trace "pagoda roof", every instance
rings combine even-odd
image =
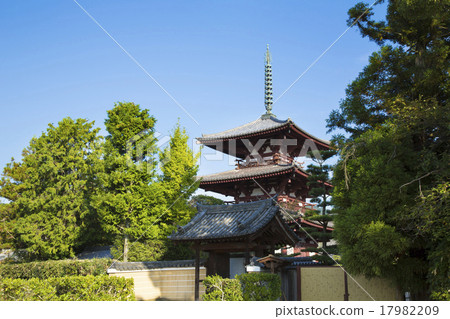
[[[330,141],[316,137],[305,131],[298,126],[289,118],[286,120],[280,120],[273,116],[262,116],[256,120],[238,127],[221,132],[212,134],[202,134],[202,137],[196,139],[203,144],[210,142],[225,140],[247,138],[253,136],[269,133],[281,130],[290,126],[293,126],[302,135],[306,138],[310,138],[318,142],[330,146]]]
[[[319,229],[323,229],[323,226],[317,222],[307,220],[301,217],[299,218],[298,218],[294,221],[288,221],[288,224],[300,224],[300,225],[313,227]],[[327,227],[327,231],[331,233],[334,229],[334,225],[332,221],[330,221]]]
[[[280,164],[264,165],[245,168],[238,169],[207,175],[197,177],[201,182],[201,184],[214,184],[218,182],[231,182],[243,180],[248,180],[254,178],[258,178],[285,174],[291,172],[295,170],[305,177],[309,175],[298,165],[294,163],[289,164]]]
[[[203,241],[220,240],[238,240],[262,232],[267,225],[274,220],[285,236],[290,242],[294,243],[300,240],[298,237],[283,220],[280,214],[280,208],[274,199],[272,198],[263,200],[230,205],[198,205],[198,212],[186,226],[179,228],[178,232],[172,234],[169,238],[173,240],[184,241],[190,241],[199,240]]]

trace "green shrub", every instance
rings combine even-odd
[[[174,244],[171,240],[166,240],[157,239],[151,240],[136,241],[129,243],[128,250],[128,262],[143,261],[175,260],[192,259],[196,256],[195,255],[189,244],[181,243]],[[114,259],[123,260],[123,241],[117,240],[110,251]]]
[[[432,292],[431,295],[431,300],[440,301],[450,301],[450,289],[447,290],[437,291]]]
[[[212,276],[208,276],[203,280],[203,284],[205,287],[205,293],[202,297],[204,301],[239,301],[243,300],[242,295],[241,285],[238,279],[233,279],[223,278],[217,275]]]
[[[28,301],[43,301],[58,300],[56,295],[56,291],[55,287],[51,285],[49,281],[33,278],[28,280],[20,279],[11,279],[7,278],[0,281],[0,301],[15,301],[19,300]]]
[[[93,259],[89,260],[71,260],[51,261],[47,261],[24,263],[20,263],[0,264],[0,278],[23,279],[29,279],[34,278],[45,279],[54,277],[77,276],[81,276],[94,275],[94,276],[106,274],[106,270],[111,265],[111,260],[107,259]]]
[[[271,301],[276,300],[281,297],[281,280],[279,276],[275,274],[267,273],[248,273],[244,274],[238,275],[235,277],[240,281],[242,288],[242,293],[244,301]]]
[[[133,279],[128,279],[121,277],[114,277],[106,275],[96,276],[89,275],[87,276],[70,276],[55,278],[43,279],[33,278],[28,280],[20,279],[3,279],[0,283],[0,301],[36,301],[40,300],[49,301],[65,301],[69,300],[96,301],[120,301],[135,300],[133,286]]]

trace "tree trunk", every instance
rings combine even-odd
[[[128,228],[129,230],[130,225],[129,220],[126,220],[124,234],[124,239],[123,256],[123,261],[126,262],[128,261],[129,236],[127,233]]]
[[[123,261],[126,262],[127,262],[128,258],[128,245],[129,239],[128,234],[125,233],[124,238],[124,244],[123,257]]]

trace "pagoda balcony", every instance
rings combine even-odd
[[[297,215],[302,215],[302,216],[309,210],[315,210],[315,204],[308,203],[304,201],[299,200],[286,195],[281,195],[279,196],[278,197],[278,202],[281,207],[290,212],[296,213],[294,214]]]
[[[307,211],[316,210],[315,205],[316,207],[316,204],[308,203],[304,201],[299,200],[286,195],[280,195],[276,198],[278,199],[278,204],[295,218],[304,216]],[[236,201],[225,201],[224,204],[229,205],[237,204],[236,203]]]
[[[303,163],[298,162],[293,158],[283,154],[277,153],[265,157],[261,156],[259,159],[255,158],[251,158],[247,160],[236,159],[236,168],[239,169],[262,166],[273,165],[288,165],[293,163],[299,165],[297,166],[302,167]]]

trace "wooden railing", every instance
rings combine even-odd
[[[279,195],[278,198],[278,204],[285,209],[298,214],[303,215],[309,210],[315,210],[316,208],[316,204],[309,203],[290,197],[286,195]],[[236,202],[234,201],[225,201],[224,204],[229,205],[236,204]]]
[[[297,212],[295,213],[305,214],[307,210],[314,210],[316,205],[299,200],[285,195],[281,195],[279,196],[278,197],[278,203],[284,208],[290,211]]]
[[[289,164],[294,163],[300,166],[301,166],[305,163],[301,163],[294,160],[294,158],[288,156],[280,153],[276,153],[271,156],[269,155],[265,157],[269,157],[265,159],[262,155],[258,158],[252,158],[245,160],[240,159],[236,159],[236,165],[238,169],[252,167],[271,165],[278,164]]]

